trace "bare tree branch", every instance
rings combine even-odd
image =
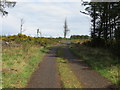
[[[9,1],[5,0],[0,0],[0,12],[3,16],[7,14],[9,14],[7,13],[9,12],[4,9],[6,8],[9,7],[7,8],[14,7],[16,4],[16,2]]]
[[[89,15],[91,14],[85,13],[87,12],[79,11],[83,14]]]

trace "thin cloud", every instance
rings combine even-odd
[[[5,18],[3,23],[4,27],[3,34],[10,33],[8,34],[12,34],[14,32],[18,31],[19,34],[20,18],[24,18],[25,19],[25,23],[23,28],[27,30],[23,33],[25,34],[34,36],[36,35],[36,31],[39,27],[41,31],[42,30],[43,35],[46,36],[63,36],[63,27],[65,18],[67,18],[69,29],[71,30],[68,36],[72,35],[73,33],[76,34],[82,34],[86,33],[89,34],[89,29],[90,25],[89,24],[90,18],[80,13],[80,10],[84,10],[83,5],[82,7],[80,3],[70,3],[72,2],[66,3],[63,2],[59,3],[60,2],[54,3],[37,3],[37,1],[35,2],[27,2],[25,3],[21,2],[16,5],[13,9],[7,9],[9,10],[9,14],[7,18]]]

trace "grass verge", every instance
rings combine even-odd
[[[73,45],[72,46],[70,49],[71,51],[81,59],[88,63],[91,67],[102,75],[110,80],[115,84],[118,86],[120,86],[120,73],[119,71],[120,67],[119,58],[118,58],[114,56],[108,51],[103,49],[97,48],[92,48],[81,45],[77,46]]]
[[[62,50],[60,47],[57,52],[57,57],[58,55],[57,60],[57,64],[60,76],[63,88],[81,88],[80,82],[77,80],[77,78],[71,70],[66,59],[63,58],[62,54]]]
[[[26,85],[31,75],[34,71],[35,69],[38,65],[44,55],[48,50],[49,49],[45,48],[35,45],[36,46],[27,46],[26,48],[20,47],[10,47],[12,48],[8,47],[3,49],[2,54],[2,81],[3,79],[2,87],[5,88],[24,88]]]

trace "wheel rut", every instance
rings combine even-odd
[[[114,85],[107,79],[102,76],[97,72],[96,71],[91,69],[89,65],[88,67],[88,64],[83,61],[79,59],[71,53],[68,47],[64,47],[63,50],[64,58],[65,58],[67,59],[72,70],[75,74],[79,80],[83,87],[84,88],[114,88]]]
[[[37,69],[32,75],[29,82],[28,83],[27,88],[59,88],[61,87],[60,83],[59,76],[56,64],[56,57],[55,52],[56,54],[57,47],[55,47],[51,49],[50,52],[45,55],[42,62],[40,63]]]

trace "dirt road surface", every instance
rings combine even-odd
[[[59,88],[61,87],[58,73],[56,65],[56,59],[55,55],[57,47],[55,47],[47,54],[46,54],[44,58],[43,59],[43,60],[39,65],[37,69],[32,75],[29,82],[28,83],[27,88]]]
[[[63,53],[64,59],[65,57],[68,61],[71,69],[74,73],[80,82],[83,88],[113,88],[114,86],[110,81],[102,76],[97,72],[96,71],[91,69],[90,66],[83,61],[79,59],[74,55],[70,51],[68,47],[66,45],[63,49]],[[58,73],[57,67],[56,64],[56,54],[55,56],[58,47],[53,47],[55,48],[51,49],[49,53],[47,53],[43,59],[43,60],[39,65],[37,69],[32,75],[29,82],[28,83],[27,88],[61,88],[60,77]]]
[[[108,80],[102,76],[94,70],[93,70],[83,61],[75,57],[66,46],[64,49],[63,47],[63,50],[64,56],[67,60],[68,58],[69,64],[72,70],[75,74],[79,80],[83,87],[84,88],[112,88],[114,85]]]

